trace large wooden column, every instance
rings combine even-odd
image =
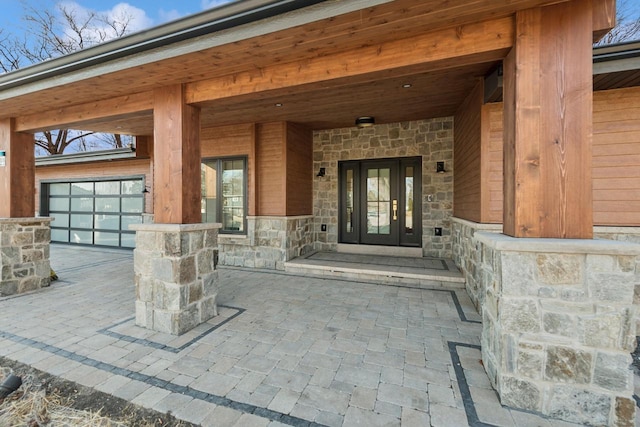
[[[35,213],[35,200],[34,196],[35,180],[34,137],[30,134],[15,132],[15,119],[2,119],[0,123],[0,151],[5,151],[5,166],[0,166],[0,206],[0,218],[20,218],[33,217]]]
[[[154,142],[153,147],[154,169],[154,219],[156,223],[187,224],[201,222],[200,201],[201,194],[200,113],[199,109],[185,103],[183,87],[179,85],[154,90]]]
[[[217,237],[220,224],[201,223],[200,201],[201,191],[200,110],[185,103],[183,85],[177,85],[154,90],[154,131],[152,159],[153,163],[154,223],[134,224],[130,228],[136,231],[136,248],[134,252],[134,279],[136,287],[136,325],[157,331],[179,335],[217,315],[218,276],[216,271]]]
[[[504,62],[504,234],[516,237],[593,238],[591,167],[592,107],[592,0],[574,0],[555,5],[518,12],[516,18],[516,43]]]

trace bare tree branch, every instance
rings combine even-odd
[[[637,15],[638,11],[633,9],[637,6],[636,0],[617,0],[616,26],[599,41],[595,46],[602,46],[636,40],[640,39],[640,16]],[[635,12],[636,16],[631,15]]]
[[[38,7],[27,0],[21,0],[24,13],[24,31],[22,36],[11,34],[4,28],[0,29],[0,72],[10,72],[28,65],[45,61],[125,35],[129,32],[133,16],[123,13],[116,17],[76,8],[73,3],[58,3],[53,10]],[[62,129],[55,131],[48,131],[36,134],[35,141],[36,151],[51,154],[61,154],[72,145],[74,150],[80,151],[123,147],[123,136],[102,134]]]

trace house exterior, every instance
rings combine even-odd
[[[467,290],[483,317],[482,349],[484,366],[503,404],[579,423],[627,425],[634,422],[633,377],[629,369],[636,333],[634,290],[640,285],[640,83],[637,44],[592,50],[592,43],[614,25],[615,0],[420,1],[403,0],[293,1],[246,0],[0,77],[0,148],[7,162],[0,169],[0,192],[8,202],[0,206],[3,277],[0,290],[22,291],[44,285],[49,234],[53,241],[135,247],[136,323],[144,327],[179,334],[216,314],[216,255],[226,265],[281,269],[284,262],[310,251],[379,246],[423,256],[453,258],[465,275]],[[136,149],[108,153],[104,158],[76,155],[72,163],[55,158],[34,162],[32,133],[62,127],[136,135]],[[152,294],[160,288],[164,295],[179,295],[158,305]],[[17,265],[34,275],[28,279],[12,270]]]

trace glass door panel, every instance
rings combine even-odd
[[[349,168],[346,172],[346,181],[345,185],[346,189],[345,206],[346,212],[345,219],[346,225],[345,223],[346,232],[351,234],[354,230],[354,220],[353,216],[354,212],[354,170]]]
[[[413,167],[406,167],[405,172],[405,184],[404,188],[405,194],[404,216],[405,220],[404,228],[406,234],[413,234],[413,208],[414,198],[413,183],[414,185]]]
[[[360,238],[362,243],[388,245],[398,245],[398,239],[397,232],[398,228],[397,207],[398,200],[397,191],[397,162],[383,161],[368,161],[361,164],[361,172],[365,180],[362,185],[366,192],[363,196],[363,225]]]
[[[390,234],[391,222],[390,214],[391,210],[390,175],[390,168],[382,168],[378,169],[372,168],[367,170],[367,234],[381,234],[386,235]]]
[[[422,246],[422,228],[421,223],[422,219],[421,196],[422,179],[421,174],[421,162],[419,158],[406,158],[400,160],[400,180],[401,184],[400,205],[400,232],[399,234],[400,244],[404,246]]]
[[[359,180],[360,167],[359,162],[342,162],[339,167],[340,181],[340,205],[338,218],[339,224],[339,241],[343,243],[359,243],[359,226],[360,220],[359,216],[360,208],[360,201],[359,197],[360,191],[360,178]]]

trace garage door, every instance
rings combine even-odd
[[[141,223],[144,205],[143,178],[120,179],[42,183],[41,212],[43,216],[51,216],[54,220],[51,226],[51,242],[135,248],[135,232],[128,230],[128,225]]]

